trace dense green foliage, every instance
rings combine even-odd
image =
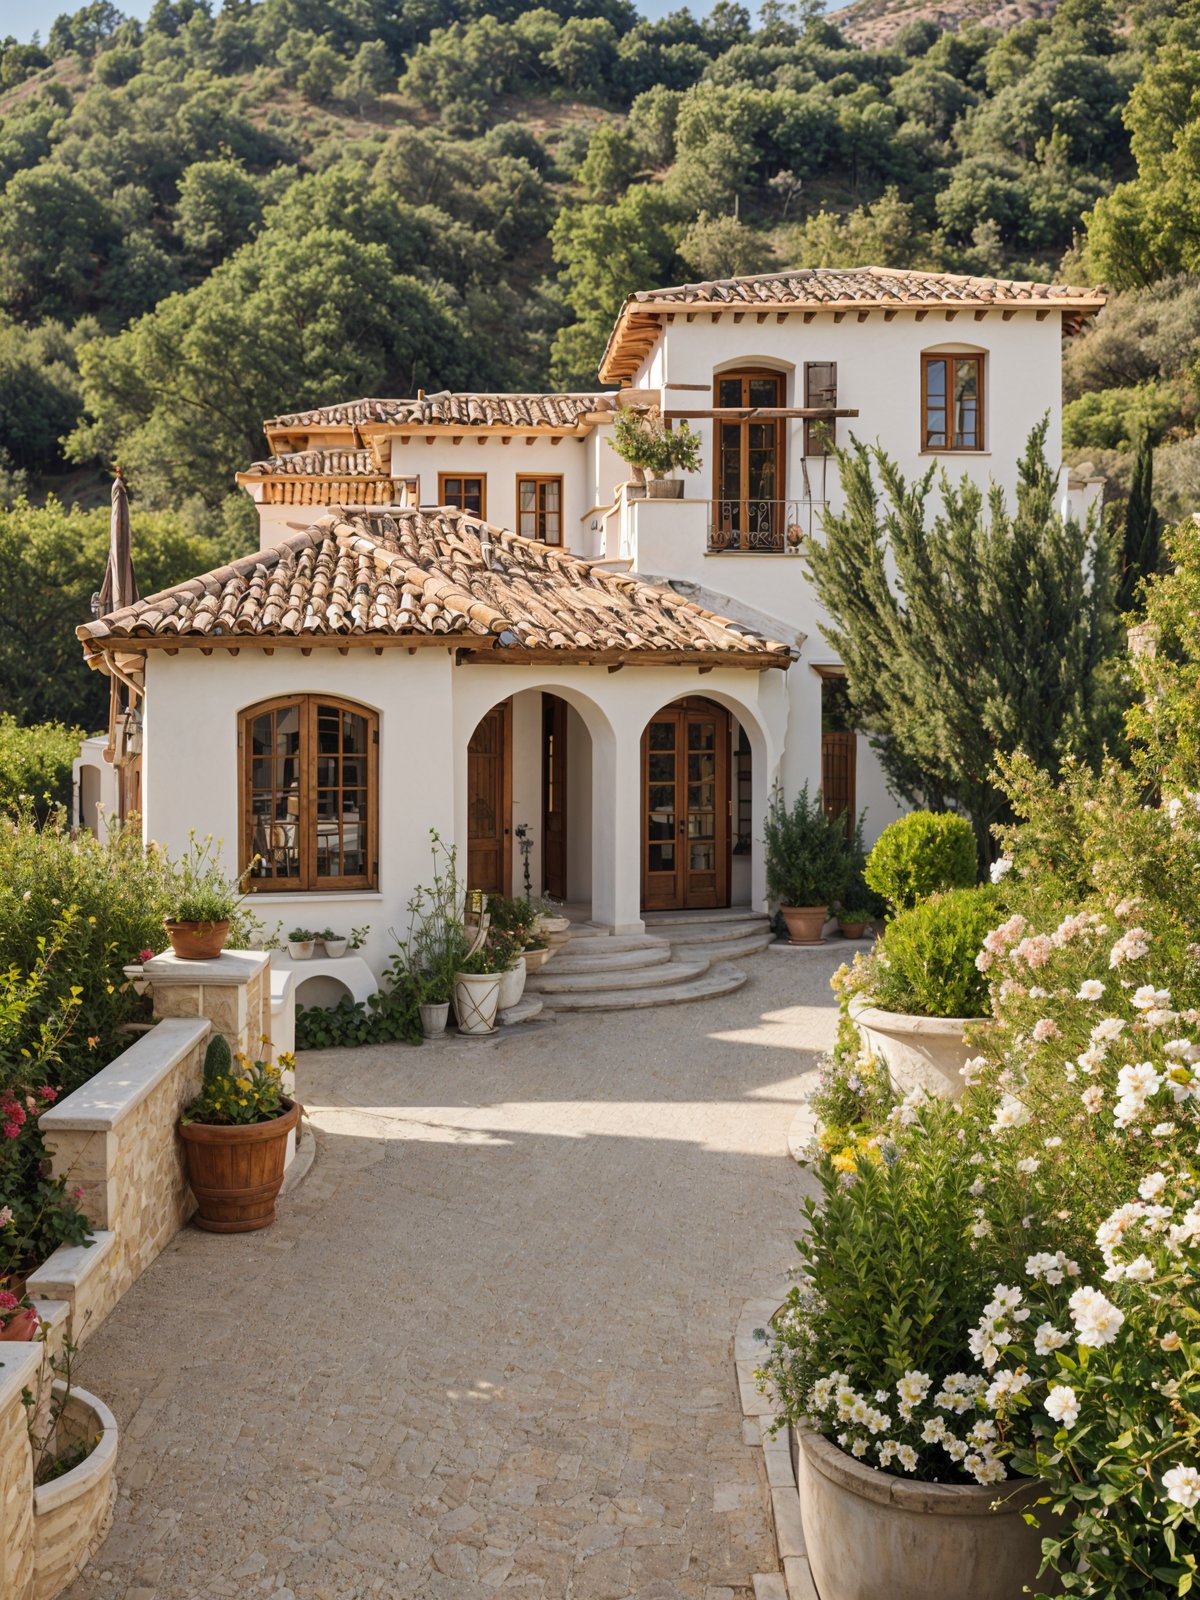
[[[892,787],[914,803],[956,808],[971,820],[981,861],[993,853],[992,826],[1006,815],[1006,800],[993,779],[996,755],[1023,749],[1052,770],[1070,753],[1093,758],[1114,729],[1112,661],[1117,642],[1111,542],[1099,528],[1062,518],[1056,499],[1056,475],[1044,457],[1045,423],[1033,431],[1020,464],[1015,505],[1009,507],[998,488],[986,493],[968,479],[939,481],[940,507],[930,505],[934,469],[910,484],[881,450],[860,444],[835,451],[847,499],[844,511],[826,518],[826,538],[806,545],[809,572],[832,621],[823,631],[845,665],[850,694],[864,726],[873,733]]]
[[[936,892],[970,886],[975,883],[977,867],[975,840],[970,823],[960,815],[915,810],[885,827],[866,859],[863,875],[867,886],[887,901],[894,910],[905,910]]]
[[[936,1017],[978,1017],[988,1014],[987,980],[975,964],[987,932],[998,920],[997,891],[988,884],[933,895],[895,917],[887,927],[878,947],[873,988],[874,997],[882,1009],[912,1015]]]
[[[773,790],[763,828],[768,895],[779,904],[791,907],[830,907],[837,903],[849,886],[861,861],[861,846],[857,829],[853,838],[848,838],[845,812],[833,817],[826,811],[819,792],[810,795],[807,783],[788,806],[780,788]]]
[[[380,991],[372,995],[365,1004],[345,994],[334,1007],[297,1005],[296,1014],[296,1046],[299,1051],[382,1043],[395,1041],[418,1044],[422,1037],[416,992],[402,984],[386,992]]]
[[[808,5],[764,6],[758,17],[725,0],[700,21],[684,9],[647,21],[629,0],[556,0],[525,10],[506,0],[237,0],[162,0],[143,25],[101,0],[55,21],[42,48],[0,42],[0,411],[8,475],[33,485],[68,459],[88,468],[120,459],[145,505],[199,505],[214,528],[237,468],[259,453],[262,416],[367,391],[594,383],[596,361],[624,294],[649,284],[792,264],[893,263],[1050,277],[1075,243],[1082,213],[1095,207],[1088,262],[1119,283],[1146,284],[1165,271],[1191,271],[1192,143],[1177,130],[1195,77],[1194,0],[1172,22],[1150,5],[1119,30],[1106,0],[1064,0],[1052,20],[942,34],[925,22],[906,27],[886,49],[861,49]],[[1124,251],[1138,262],[1122,275],[1110,264]],[[38,402],[13,410],[25,384]]]
[[[56,722],[23,726],[9,713],[0,711],[0,813],[12,812],[28,804],[42,817],[54,807],[70,805],[73,761],[79,753],[82,731]]]

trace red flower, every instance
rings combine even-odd
[[[14,1121],[8,1121],[3,1124],[3,1131],[5,1136],[9,1139],[15,1139],[19,1136],[21,1129],[21,1125]]]
[[[0,1313],[12,1310],[18,1306],[19,1302],[16,1296],[9,1291],[5,1290],[0,1290]]]
[[[52,1103],[57,1099],[58,1091],[50,1085],[43,1085],[37,1089],[38,1098],[47,1103]]]
[[[143,963],[154,958],[155,952],[153,949],[147,948],[138,952],[138,960]]]
[[[71,1192],[72,1199],[77,1202],[82,1200],[85,1192],[83,1186],[75,1186]]]

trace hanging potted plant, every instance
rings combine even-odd
[[[275,1201],[283,1179],[288,1135],[297,1126],[301,1107],[284,1094],[282,1072],[294,1068],[294,1058],[282,1053],[274,1063],[233,1055],[226,1040],[218,1034],[210,1040],[205,1058],[201,1092],[183,1111],[179,1128],[185,1145],[189,1183],[198,1205],[193,1221],[203,1230],[227,1233],[252,1231],[266,1227],[275,1220]]]
[[[206,960],[219,956],[228,936],[230,925],[242,902],[250,867],[240,879],[229,880],[219,863],[219,846],[215,851],[211,834],[199,842],[194,832],[190,834],[189,852],[173,870],[171,909],[163,920],[174,954],[181,959]]]
[[[674,430],[667,427],[660,408],[652,406],[643,411],[623,407],[615,416],[612,446],[618,455],[646,479],[646,491],[649,498],[683,498],[684,485],[683,479],[668,479],[665,475],[673,471],[698,472],[702,469],[701,438],[683,421]]]
[[[858,855],[857,839],[848,839],[845,812],[833,817],[826,812],[819,792],[811,797],[806,784],[789,808],[778,786],[773,792],[764,826],[768,894],[778,902],[792,944],[819,944],[830,905],[840,897],[854,871]]]

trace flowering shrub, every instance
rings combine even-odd
[[[294,1057],[282,1052],[275,1062],[252,1060],[239,1051],[228,1066],[221,1060],[215,1067],[207,1060],[200,1094],[183,1110],[182,1119],[185,1123],[226,1126],[255,1124],[271,1120],[283,1114],[286,1109],[282,1073],[294,1067]]]

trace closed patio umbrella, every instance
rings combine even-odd
[[[107,565],[101,588],[93,600],[93,609],[97,616],[108,615],[132,604],[140,598],[132,561],[130,520],[127,494],[119,465],[111,489],[110,537]]]

